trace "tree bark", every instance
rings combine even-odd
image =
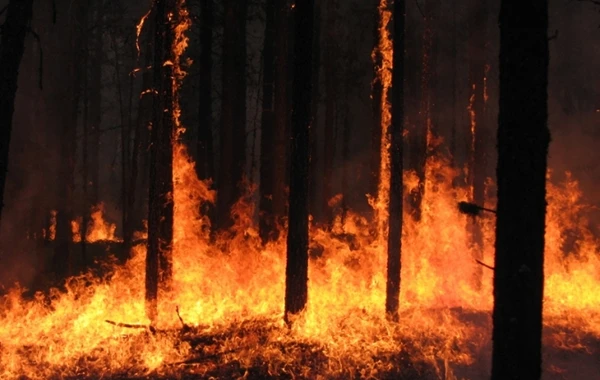
[[[289,198],[289,224],[287,240],[286,288],[285,293],[285,320],[290,323],[291,314],[297,314],[305,308],[307,302],[308,284],[308,197],[309,148],[309,132],[311,121],[311,105],[313,30],[314,14],[313,16],[314,0],[307,0],[296,3],[294,10],[295,14],[294,72],[292,124],[290,189]]]
[[[312,71],[313,75],[312,93],[311,97],[312,101],[312,120],[310,132],[310,150],[309,187],[309,213],[315,221],[320,211],[320,204],[318,201],[318,186],[319,182],[317,181],[318,173],[319,145],[317,140],[319,126],[318,119],[318,115],[320,99],[319,88],[321,45],[320,41],[321,37],[321,6],[318,2],[314,4],[314,26],[313,49],[313,67]]]
[[[388,255],[387,268],[386,299],[386,313],[394,320],[398,320],[399,301],[400,297],[401,265],[401,246],[403,206],[403,141],[404,119],[404,56],[405,4],[404,0],[395,0],[393,11],[393,20],[394,30],[392,84],[391,93],[392,99],[391,142],[390,150],[391,168],[389,212]]]
[[[324,137],[324,148],[323,161],[324,165],[323,182],[323,193],[321,198],[322,216],[320,223],[326,226],[330,227],[333,220],[332,210],[328,202],[333,195],[333,171],[336,143],[334,139],[334,135],[336,120],[337,96],[337,78],[336,71],[337,53],[336,28],[336,12],[337,4],[336,0],[327,0],[326,7],[327,16],[326,29],[326,49],[324,66],[325,82],[325,114]]]
[[[212,134],[212,48],[213,42],[212,35],[214,24],[214,7],[213,0],[201,0],[201,27],[200,36],[201,52],[199,61],[200,67],[200,84],[199,117],[197,151],[198,161],[196,165],[199,178],[204,180],[214,177],[213,139]]]
[[[273,200],[275,189],[274,179],[275,175],[274,171],[277,158],[275,154],[275,132],[276,128],[274,107],[275,55],[275,19],[277,15],[276,8],[278,4],[276,0],[266,0],[266,11],[265,34],[263,52],[263,86],[262,111],[260,161],[259,228],[260,236],[263,244],[276,239],[277,226],[275,220],[273,205]]]
[[[485,117],[485,89],[486,61],[485,57],[486,43],[487,13],[486,1],[474,0],[471,3],[472,11],[469,18],[469,81],[471,88],[469,106],[469,114],[470,118],[469,133],[470,138],[468,183],[471,189],[471,202],[480,206],[484,206],[487,153]],[[483,235],[480,224],[476,218],[470,218],[470,233],[475,255],[474,259],[481,260],[483,256]],[[481,288],[482,266],[474,264],[476,268],[474,282],[477,288]]]
[[[146,260],[146,298],[148,315],[152,322],[156,321],[157,313],[157,299],[159,286],[165,289],[169,288],[172,275],[173,206],[173,183],[172,168],[174,127],[173,116],[173,88],[172,81],[173,65],[162,65],[168,60],[174,62],[172,49],[173,37],[173,26],[178,20],[169,20],[168,13],[177,14],[175,0],[156,0],[155,5],[155,20],[153,77],[155,93],[154,100],[150,150],[149,212],[148,221],[148,248]]]
[[[524,2],[516,0],[502,0],[499,19],[500,33],[500,87],[497,172],[498,190],[494,287],[492,380],[509,379],[539,379],[541,375],[542,314],[544,281],[544,238],[545,232],[547,155],[550,137],[547,121],[548,116],[547,91],[549,55],[548,46],[548,1]]]
[[[218,182],[216,228],[223,231],[234,224],[230,214],[232,206],[240,198],[245,165],[246,131],[246,28],[247,2],[235,0],[224,0],[225,8],[223,42],[223,67],[222,71],[223,79],[222,104],[220,140],[220,166]]]
[[[379,46],[379,30],[381,22],[381,17],[379,7],[379,2],[374,2],[374,24],[374,45],[372,57],[373,61],[372,101],[373,123],[372,127],[371,140],[370,169],[371,174],[370,193],[374,200],[378,198],[378,190],[380,181],[382,132],[381,121],[381,103],[383,92],[383,85],[381,81],[380,71],[383,63],[383,58]]]
[[[9,147],[11,136],[15,97],[17,92],[19,68],[24,51],[25,38],[28,32],[30,21],[32,17],[32,0],[11,0],[8,5],[6,18],[2,28],[0,50],[0,101],[0,220],[3,206],[6,175],[8,168]]]

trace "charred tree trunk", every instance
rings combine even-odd
[[[333,220],[332,210],[328,203],[333,194],[333,171],[336,143],[334,139],[335,133],[337,98],[336,67],[337,57],[336,53],[338,41],[336,41],[336,14],[337,0],[327,0],[326,37],[326,50],[324,66],[325,82],[325,113],[324,136],[324,154],[323,193],[321,198],[322,206],[322,218],[320,221],[325,227],[330,227]]]
[[[61,25],[63,41],[68,41],[66,50],[64,66],[64,85],[60,91],[63,102],[56,104],[56,112],[61,115],[60,146],[59,191],[56,221],[56,242],[53,260],[53,270],[59,283],[73,272],[73,259],[69,248],[72,238],[71,220],[73,219],[73,212],[75,179],[76,141],[75,141],[81,96],[82,70],[82,57],[84,56],[83,41],[84,32],[81,22],[87,9],[85,4],[78,3],[74,5],[64,4],[61,9],[66,18]]]
[[[401,247],[403,204],[403,140],[404,118],[404,53],[405,5],[404,0],[395,0],[393,11],[394,39],[393,44],[393,64],[391,93],[392,99],[391,141],[390,152],[391,166],[389,216],[388,251],[386,294],[386,312],[394,320],[398,320],[401,272]]]
[[[486,65],[485,54],[487,19],[487,12],[486,1],[474,0],[471,2],[472,12],[469,18],[469,81],[471,89],[468,109],[470,118],[469,133],[470,138],[468,182],[471,189],[471,202],[484,207],[485,187],[485,178],[487,159],[487,153],[485,117],[485,85]],[[481,260],[483,255],[483,235],[480,224],[476,218],[470,218],[470,232],[476,260]],[[482,266],[476,265],[474,282],[477,288],[481,288]]]
[[[545,232],[547,155],[550,137],[547,121],[548,114],[547,91],[549,55],[548,44],[548,1],[525,3],[515,0],[502,0],[499,19],[500,31],[500,87],[497,172],[498,190],[494,287],[492,380],[519,379],[540,379],[541,373],[542,308],[544,281],[544,238]]]
[[[245,165],[246,129],[246,30],[247,2],[235,0],[224,0],[225,6],[223,44],[223,67],[222,71],[223,79],[222,102],[222,122],[220,134],[220,166],[218,183],[216,229],[224,230],[234,225],[230,214],[231,208],[241,195],[241,189]]]
[[[172,164],[174,127],[173,118],[173,87],[172,83],[173,65],[162,65],[168,60],[174,61],[172,52],[173,34],[173,26],[177,21],[168,19],[169,13],[177,14],[175,0],[156,0],[155,5],[154,57],[153,76],[155,94],[154,99],[150,149],[149,213],[148,218],[148,250],[146,260],[146,295],[147,309],[150,319],[154,322],[157,316],[157,299],[159,286],[164,289],[169,289],[172,273],[173,206],[172,194],[173,190]]]
[[[379,6],[379,2],[375,2],[374,15],[374,46],[372,55],[373,61],[372,101],[373,123],[371,138],[370,171],[371,173],[370,194],[374,199],[378,199],[378,191],[380,179],[381,161],[381,141],[382,137],[381,116],[381,104],[383,92],[383,86],[380,73],[383,62],[382,54],[379,48],[381,17]]]
[[[201,0],[201,21],[200,38],[201,50],[199,62],[200,63],[199,108],[199,119],[197,143],[197,161],[196,165],[198,177],[203,180],[214,179],[215,174],[214,165],[214,155],[212,125],[212,67],[213,63],[212,59],[214,18],[214,5],[213,0]],[[208,216],[212,222],[214,219],[214,204],[207,202],[201,206],[203,214]]]
[[[268,0],[266,4],[266,14],[265,33],[262,62],[263,66],[263,86],[262,111],[260,162],[260,180],[259,223],[260,236],[263,244],[276,239],[277,227],[273,207],[273,199],[275,190],[274,177],[274,172],[276,160],[275,154],[275,133],[276,127],[275,123],[274,102],[275,60],[275,24],[277,0]]]
[[[291,151],[291,166],[289,204],[289,225],[287,241],[286,287],[285,294],[285,319],[289,324],[291,315],[301,312],[307,304],[308,282],[308,196],[309,148],[309,132],[311,121],[311,105],[313,30],[314,15],[313,14],[314,0],[308,0],[296,3],[294,10],[295,16],[294,71]]]
[[[1,30],[0,59],[0,112],[0,219],[3,206],[6,177],[8,166],[9,147],[11,136],[15,97],[17,90],[19,68],[24,51],[25,38],[28,32],[30,21],[32,17],[32,0],[11,0],[7,7],[7,15]]]
[[[289,64],[290,50],[290,35],[288,26],[290,22],[290,8],[288,0],[278,0],[276,4],[275,31],[276,36],[275,45],[274,111],[275,115],[275,135],[274,146],[275,161],[273,179],[273,200],[272,205],[276,223],[280,226],[287,213],[288,193],[287,188],[289,184],[289,147],[291,118],[290,109],[291,102],[290,91],[290,83],[292,75],[292,71]]]
[[[451,122],[450,145],[450,153],[451,167],[454,169],[458,169],[457,160],[457,127],[456,112],[457,74],[457,32],[456,3],[452,3],[452,19],[451,48],[452,53],[451,62]],[[453,178],[453,187],[456,187],[457,183],[456,178]]]
[[[200,86],[199,117],[197,149],[198,162],[196,167],[199,178],[205,180],[214,177],[213,139],[212,132],[212,40],[212,35],[214,24],[214,7],[213,0],[201,0],[201,34],[200,38],[201,52],[199,61],[200,65]]]
[[[320,67],[321,29],[321,6],[318,2],[314,4],[314,26],[313,49],[313,66],[312,71],[313,75],[312,92],[311,98],[312,104],[312,120],[310,132],[310,157],[309,180],[310,187],[309,190],[309,213],[315,221],[319,211],[320,205],[318,201],[318,161],[319,157],[318,150],[319,145],[317,140],[319,126],[318,119],[318,115],[320,99],[319,88]]]
[[[436,0],[426,0],[424,8],[424,29],[422,39],[422,52],[421,56],[422,62],[421,73],[419,115],[411,147],[411,167],[417,175],[419,181],[417,187],[412,193],[410,198],[411,210],[411,215],[415,221],[421,221],[421,213],[422,201],[425,193],[426,169],[428,150],[428,141],[431,130],[431,106],[432,102],[431,95],[431,87],[432,71],[431,62],[433,43],[433,2]]]

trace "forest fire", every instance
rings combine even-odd
[[[130,153],[124,140],[135,134],[135,150],[149,151],[147,173],[144,229],[132,231],[137,178],[128,179],[123,158],[122,227],[106,220],[105,204],[93,202],[90,213],[74,219],[75,212],[52,211],[42,242],[60,251],[61,216],[70,228],[66,246],[82,248],[83,272],[57,279],[53,288],[30,289],[16,284],[0,297],[0,379],[88,378],[234,378],[339,379],[345,378],[426,379],[488,379],[491,369],[493,318],[495,323],[496,220],[500,220],[495,180],[472,171],[482,157],[483,111],[482,102],[488,102],[488,65],[483,66],[482,89],[470,83],[467,110],[465,168],[443,146],[447,142],[435,132],[434,95],[429,92],[435,69],[435,19],[428,13],[424,34],[421,91],[422,130],[418,133],[425,143],[419,174],[412,166],[392,173],[390,169],[402,155],[391,156],[392,138],[393,117],[392,75],[394,68],[392,22],[402,9],[393,0],[378,1],[375,47],[371,55],[381,93],[374,99],[379,118],[376,124],[378,169],[377,194],[361,194],[371,209],[358,211],[345,207],[332,221],[316,221],[316,214],[310,215],[308,261],[308,303],[298,314],[287,313],[290,248],[296,238],[288,228],[290,217],[278,219],[277,237],[267,241],[261,237],[254,183],[246,178],[226,216],[233,225],[215,229],[218,194],[210,177],[199,174],[201,144],[194,149],[184,135],[182,84],[192,60],[184,56],[192,23],[184,0],[156,1],[135,26],[134,61],[141,67],[143,29],[154,19],[153,42],[157,45],[144,66],[154,74],[152,86],[142,87],[139,93],[153,97],[152,119],[140,121],[135,133],[122,127],[122,157]],[[547,181],[543,268],[543,378],[588,378],[599,369],[595,359],[600,353],[600,242],[591,220],[595,208],[587,199],[572,172],[558,173],[543,166]],[[401,290],[398,320],[387,314],[390,198],[405,204],[401,220]],[[299,100],[311,91],[309,86],[293,95],[292,124],[297,128]],[[247,14],[235,8],[240,2],[229,2],[225,18],[233,22],[237,11],[245,24]],[[393,173],[402,175],[401,197],[390,196]],[[313,16],[306,3],[294,4],[295,17]],[[86,245],[101,246],[101,257],[86,256]],[[331,209],[346,201],[342,193],[325,202]],[[313,65],[296,56],[295,74]],[[460,204],[487,212],[469,216],[461,212]],[[237,44],[227,29],[223,34],[225,48]],[[71,266],[55,253],[53,265]],[[413,195],[419,194],[418,218],[414,213]],[[222,147],[237,136],[221,135]],[[203,28],[212,38],[211,17]],[[83,181],[86,209],[88,181]],[[285,137],[297,144],[299,134]],[[147,141],[136,135],[147,129]],[[328,13],[337,10],[334,2],[329,3]],[[137,176],[137,162],[129,163]],[[223,63],[223,77],[230,63]]]
[[[194,165],[180,148],[174,159],[184,163],[175,175],[174,282],[172,292],[159,300],[160,319],[155,331],[149,331],[143,300],[144,248],[137,246],[132,259],[114,271],[111,279],[73,278],[67,282],[67,293],[38,294],[32,301],[21,298],[22,289],[14,289],[3,298],[0,331],[2,377],[46,378],[58,373],[68,376],[109,374],[135,376],[153,373],[159,376],[180,373],[231,374],[246,370],[274,374],[287,373],[306,378],[320,374],[328,376],[373,376],[424,370],[423,375],[444,378],[473,366],[488,353],[491,302],[491,271],[486,270],[482,289],[478,292],[470,282],[475,267],[464,226],[468,220],[457,211],[456,202],[467,197],[466,189],[452,190],[453,172],[442,158],[432,158],[427,165],[428,185],[425,195],[423,219],[417,223],[408,223],[405,239],[401,324],[389,323],[384,316],[385,278],[385,250],[369,237],[366,221],[356,214],[349,218],[344,230],[352,232],[357,240],[352,246],[323,230],[312,229],[312,241],[324,250],[310,261],[309,303],[304,316],[288,331],[281,320],[285,261],[285,242],[280,240],[262,249],[257,238],[244,233],[251,208],[240,203],[238,234],[231,240],[212,243],[202,227],[207,220],[195,211],[201,202],[211,201],[214,194],[195,176]],[[546,344],[569,350],[595,350],[586,346],[585,336],[600,337],[600,326],[595,319],[600,291],[598,244],[585,223],[587,207],[575,179],[568,177],[565,183],[549,186],[545,308]],[[492,262],[493,220],[485,217],[485,262]],[[570,233],[580,238],[569,253],[563,250]],[[115,326],[105,320],[128,324]],[[221,368],[235,362],[235,368]]]

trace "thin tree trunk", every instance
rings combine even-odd
[[[411,158],[412,168],[416,173],[419,181],[418,186],[412,194],[411,199],[411,215],[415,221],[420,221],[422,212],[422,201],[425,193],[426,169],[428,150],[428,141],[432,123],[431,106],[432,102],[431,95],[431,87],[432,71],[431,62],[433,43],[433,8],[432,4],[434,0],[425,0],[424,11],[424,28],[422,40],[422,60],[421,87],[418,124],[415,133]]]
[[[498,191],[494,288],[492,380],[519,379],[539,379],[541,375],[542,312],[544,287],[544,237],[545,233],[547,156],[550,137],[547,121],[548,116],[547,91],[549,57],[548,42],[548,1],[526,2],[515,0],[502,0],[499,19],[500,31],[500,87],[498,139],[498,162],[497,169]]]
[[[159,286],[165,289],[169,288],[172,275],[173,204],[172,194],[173,188],[172,164],[174,127],[173,122],[173,88],[172,81],[173,65],[162,65],[168,60],[174,61],[172,56],[173,28],[171,24],[178,21],[166,18],[169,13],[177,14],[174,0],[157,0],[155,4],[154,62],[153,69],[154,87],[156,91],[154,100],[150,150],[149,214],[148,219],[148,250],[146,260],[146,298],[148,315],[152,322],[156,321],[157,313],[157,299]]]
[[[204,180],[214,177],[213,139],[212,134],[212,38],[212,34],[214,25],[213,6],[213,0],[201,0],[201,34],[200,38],[201,52],[199,61],[200,65],[200,79],[199,124],[197,150],[198,161],[196,166],[199,178]]]
[[[471,87],[469,104],[470,130],[471,145],[469,152],[469,170],[468,183],[471,189],[471,202],[483,206],[484,202],[487,153],[485,117],[485,76],[486,56],[485,52],[487,21],[487,9],[485,1],[473,0],[471,4],[472,12],[469,18],[469,82]],[[478,219],[470,218],[470,233],[475,255],[474,259],[481,260],[483,256],[483,234]],[[480,288],[483,268],[479,265],[475,265],[475,275],[474,282],[477,288]]]
[[[393,45],[392,97],[391,143],[390,150],[391,168],[389,214],[388,252],[386,294],[386,312],[394,320],[398,320],[401,272],[401,248],[403,201],[403,141],[404,119],[404,53],[405,5],[404,0],[395,0],[393,11],[394,36]]]
[[[227,0],[223,3],[225,8],[223,42],[223,67],[222,71],[223,79],[222,104],[222,122],[220,134],[220,167],[218,183],[216,229],[224,230],[234,225],[230,214],[232,206],[240,198],[242,182],[244,175],[246,152],[246,30],[247,1]]]
[[[277,0],[276,5],[275,30],[275,67],[274,90],[275,134],[274,149],[275,161],[273,179],[273,200],[272,204],[275,221],[279,227],[283,224],[282,220],[287,214],[288,193],[287,189],[289,182],[289,143],[291,126],[291,115],[290,111],[291,99],[290,83],[292,76],[292,68],[288,64],[291,53],[290,33],[288,25],[291,23],[290,14],[289,0]]]
[[[379,50],[381,17],[379,2],[376,1],[374,11],[374,46],[372,55],[373,63],[372,100],[373,126],[372,124],[371,143],[370,168],[371,173],[370,194],[374,199],[378,199],[378,190],[380,181],[382,132],[381,123],[381,104],[383,92],[383,85],[381,79],[380,71],[383,64],[383,59],[381,51]]]
[[[311,152],[310,157],[309,180],[309,213],[313,216],[313,220],[317,219],[320,205],[318,201],[318,161],[319,157],[318,150],[319,145],[317,140],[319,126],[318,119],[318,115],[320,99],[319,90],[320,65],[321,31],[321,4],[318,2],[314,4],[314,26],[313,49],[313,76],[312,93],[311,97],[312,101],[312,120],[310,132],[310,148]]]
[[[75,183],[76,140],[75,141],[81,96],[83,46],[83,31],[80,24],[87,9],[85,3],[78,3],[72,6],[65,4],[62,9],[67,19],[63,21],[62,36],[68,43],[68,54],[65,58],[64,68],[66,79],[62,91],[67,100],[67,104],[63,103],[56,104],[56,112],[62,116],[61,127],[60,154],[61,160],[59,172],[60,185],[56,221],[56,241],[53,262],[53,268],[59,282],[73,273],[73,259],[70,248],[72,237],[71,221],[73,217],[73,198]]]
[[[456,109],[457,99],[456,95],[457,89],[457,30],[456,7],[456,3],[452,3],[452,19],[451,48],[452,53],[451,62],[451,124],[450,147],[450,153],[451,167],[454,169],[458,169],[457,160],[457,130]],[[456,178],[453,178],[453,187],[457,186]]]
[[[19,68],[24,51],[25,38],[28,32],[28,26],[32,16],[32,0],[11,0],[8,5],[6,18],[2,28],[0,48],[0,99],[0,220],[3,206],[6,177],[8,166],[9,147],[11,136],[15,97],[17,90]]]
[[[287,322],[291,323],[291,315],[296,314],[303,310],[307,304],[308,284],[308,187],[309,161],[309,132],[311,120],[312,54],[313,46],[314,0],[309,0],[296,3],[294,10],[295,16],[294,70],[291,152],[291,166],[289,204],[289,226],[287,240],[286,286],[285,295],[285,318]]]
[[[275,124],[274,101],[275,59],[275,19],[277,15],[276,8],[277,4],[276,0],[267,0],[266,7],[265,35],[262,60],[263,68],[263,87],[262,110],[260,165],[260,190],[259,213],[259,224],[260,236],[263,244],[276,239],[277,227],[273,207],[273,198],[275,189],[274,178],[274,172],[276,159],[275,154]]]
[[[336,0],[327,0],[326,44],[327,46],[324,65],[325,83],[325,113],[324,156],[323,193],[321,198],[322,206],[322,218],[321,223],[330,227],[333,220],[332,210],[328,203],[333,194],[333,169],[335,153],[335,145],[334,135],[336,120],[337,88],[336,77],[336,47],[339,42],[336,39],[336,10],[337,4]]]

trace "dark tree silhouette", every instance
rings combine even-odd
[[[176,18],[169,20],[168,13],[177,14],[175,0],[157,0],[154,5],[154,22],[155,26],[154,37],[154,57],[153,68],[154,96],[152,128],[150,139],[150,163],[148,233],[148,247],[146,259],[146,299],[148,316],[154,322],[157,316],[157,300],[159,285],[167,290],[172,274],[173,205],[172,193],[173,189],[172,164],[174,127],[173,116],[173,87],[172,82],[173,66],[162,64],[168,60],[174,61],[172,56],[173,30],[172,24],[177,22]]]
[[[314,25],[313,48],[313,68],[312,75],[313,79],[312,96],[312,121],[310,133],[310,157],[309,180],[309,212],[312,216],[314,221],[319,212],[320,204],[318,197],[318,185],[319,181],[317,181],[318,174],[319,146],[317,136],[317,130],[319,127],[318,118],[320,98],[319,88],[321,47],[321,4],[317,2],[314,6]]]
[[[386,312],[394,320],[398,320],[401,272],[401,247],[403,204],[403,141],[404,119],[404,56],[405,4],[404,0],[394,0],[393,23],[394,28],[392,84],[391,92],[392,100],[392,116],[390,132],[391,136],[390,156],[391,160],[391,167],[389,213],[388,251],[386,294]]]
[[[549,55],[548,46],[548,1],[525,2],[514,0],[502,0],[499,19],[500,33],[500,86],[497,177],[498,191],[494,288],[492,379],[540,379],[541,373],[542,306],[544,282],[544,236],[545,232],[547,155],[550,137],[547,121],[548,114],[547,91]]]
[[[217,203],[216,228],[223,230],[232,226],[233,222],[230,213],[231,208],[241,195],[241,182],[244,176],[245,151],[246,143],[246,18],[248,5],[246,1],[232,0],[224,0],[224,19],[222,72],[223,78],[222,103],[220,139],[220,164],[217,188]]]
[[[32,14],[32,0],[11,0],[7,7],[7,13],[5,21],[1,28],[0,59],[0,110],[0,219],[2,210],[4,197],[4,191],[8,166],[9,147],[11,136],[15,97],[17,90],[19,68],[24,50],[24,44]]]
[[[275,155],[275,134],[276,130],[274,105],[275,75],[275,45],[276,35],[275,24],[278,2],[274,0],[267,0],[266,5],[265,33],[262,62],[263,68],[262,124],[261,129],[260,172],[259,228],[261,238],[263,243],[274,240],[277,229],[273,207],[273,199],[275,190],[274,175],[275,164],[277,159]]]
[[[314,0],[307,0],[296,3],[294,10],[295,25],[294,32],[295,36],[293,64],[294,68],[292,126],[291,147],[291,165],[289,203],[289,223],[287,243],[286,286],[285,295],[285,319],[289,322],[290,314],[297,314],[305,308],[307,301],[308,261],[308,183],[309,161],[309,130],[311,122],[311,106],[313,31],[313,16]]]
[[[469,146],[469,159],[468,184],[472,189],[471,201],[480,206],[484,206],[484,202],[487,156],[487,131],[485,123],[485,87],[486,65],[486,44],[487,12],[486,1],[474,0],[471,3],[471,12],[468,19],[469,39],[469,84],[471,88],[469,103],[469,133],[467,133]],[[470,232],[476,260],[481,260],[483,256],[483,235],[478,218],[469,218]],[[477,265],[474,280],[477,287],[481,287],[482,266]]]
[[[371,174],[370,181],[370,195],[376,200],[378,196],[378,189],[380,180],[381,160],[381,141],[382,137],[381,118],[381,102],[383,93],[383,86],[379,72],[383,63],[382,53],[379,49],[379,30],[381,22],[381,16],[379,8],[379,1],[374,2],[374,46],[372,56],[374,62],[373,69],[372,94],[372,101],[373,123],[371,136],[370,169]]]
[[[336,143],[334,139],[335,135],[337,103],[338,99],[336,67],[337,61],[338,42],[336,39],[336,26],[337,0],[327,0],[326,5],[326,17],[325,44],[326,44],[324,64],[325,96],[325,113],[323,157],[324,172],[323,173],[323,191],[321,199],[321,219],[318,221],[326,226],[330,226],[333,220],[332,210],[328,202],[333,195],[333,185],[334,163],[335,151]]]
[[[197,171],[199,178],[204,179],[214,178],[213,138],[212,133],[212,53],[213,38],[212,35],[214,23],[214,7],[213,0],[201,0],[200,40],[201,50],[199,62],[199,71],[200,77],[199,90],[200,94],[199,101],[199,118],[197,148]]]

